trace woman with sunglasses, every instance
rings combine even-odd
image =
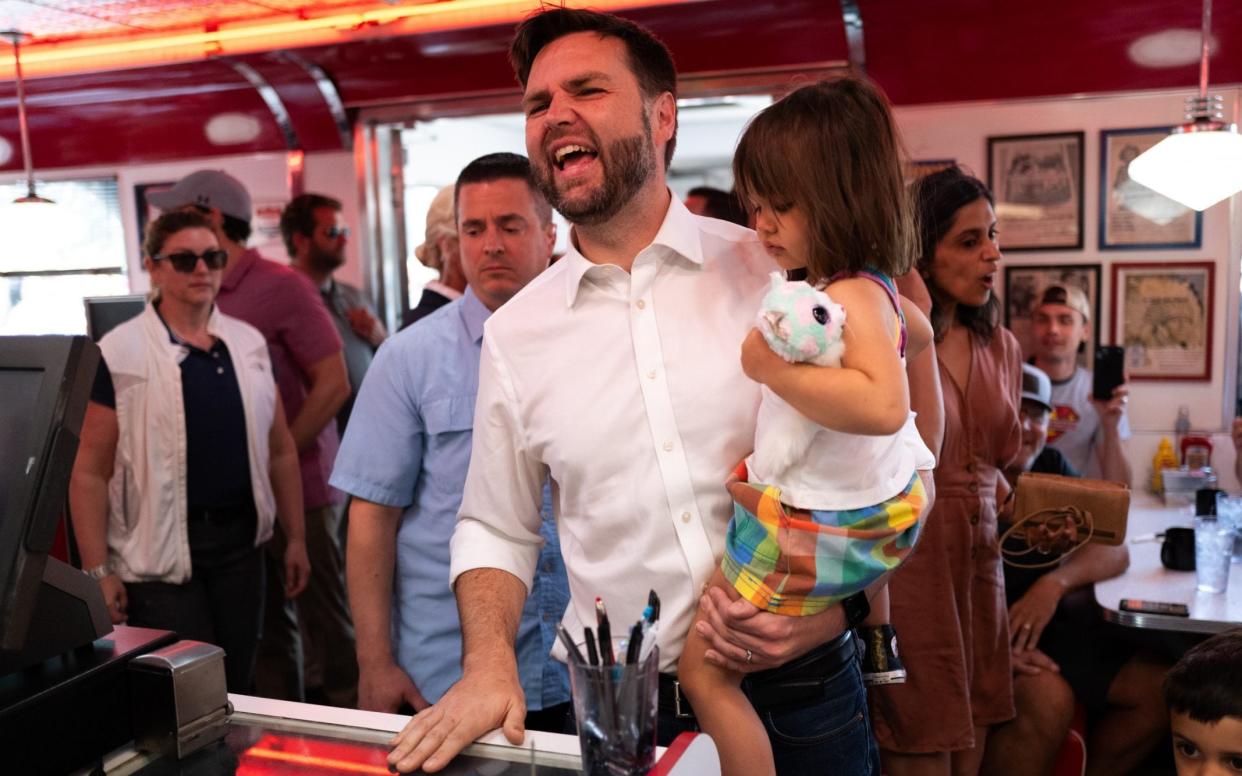
[[[70,488],[72,519],[84,569],[99,582],[113,622],[177,631],[178,636],[223,646],[228,690],[249,691],[262,618],[264,571],[261,547],[279,518],[289,541],[284,559],[287,597],[304,589],[308,574],[297,452],[275,386],[265,339],[256,329],[214,308],[226,260],[206,219],[197,212],[167,212],[149,225],[143,247],[153,292],[144,312],[110,332],[99,342],[103,356],[85,418]]]

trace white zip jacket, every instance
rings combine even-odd
[[[178,584],[188,581],[192,574],[187,525],[186,436],[180,365],[187,348],[174,342],[150,303],[141,314],[111,331],[99,343],[114,384],[119,436],[109,490],[108,553],[111,567],[124,582],[157,581]],[[269,433],[275,414],[276,390],[265,338],[254,327],[213,309],[206,329],[226,344],[238,381],[246,423],[251,482],[257,517],[256,546],[270,538],[277,508],[269,474]]]

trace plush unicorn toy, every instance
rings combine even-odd
[[[827,294],[803,281],[787,281],[781,272],[772,272],[770,290],[762,300],[757,325],[770,348],[777,354],[791,363],[805,362],[828,367],[839,367],[845,349],[843,337],[846,316],[844,308],[833,301]],[[764,403],[770,405],[767,415],[773,432],[764,435],[765,443],[775,448],[764,452],[763,459],[773,465],[775,469],[763,473],[779,481],[782,475],[805,458],[805,454],[820,426],[808,419],[765,386],[762,391]]]

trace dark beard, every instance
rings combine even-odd
[[[331,273],[340,267],[345,263],[344,249],[334,252],[322,249],[317,246],[312,245],[307,260],[308,265],[318,272]]]
[[[606,222],[616,215],[634,196],[657,170],[649,126],[644,115],[645,133],[613,141],[599,158],[604,168],[604,183],[585,200],[569,201],[556,189],[551,165],[533,165],[536,185],[553,207],[573,224],[592,225]]]

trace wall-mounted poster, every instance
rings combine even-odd
[[[174,182],[136,184],[134,187],[137,240],[138,247],[137,254],[140,258],[144,255],[142,246],[145,238],[145,230],[148,223],[160,215],[160,210],[149,204],[146,198],[149,193],[157,193],[172,189]],[[140,260],[139,266],[143,266]]]
[[[1091,333],[1078,357],[1079,363],[1088,368],[1093,364],[1094,350],[1099,341],[1100,326],[1100,296],[1101,264],[1083,264],[1079,265],[1037,266],[1006,265],[1004,269],[1004,325],[1013,332],[1021,347],[1024,360],[1033,356],[1032,314],[1044,292],[1049,286],[1058,285],[1078,288],[1084,292],[1093,313],[1089,328]]]
[[[1001,246],[1003,251],[1081,249],[1083,244],[1083,132],[1054,134],[988,137],[988,182],[995,198]]]
[[[1202,214],[1166,197],[1131,179],[1128,173],[1129,162],[1169,135],[1169,127],[1140,129],[1106,130],[1101,132],[1101,163],[1099,249],[1104,250],[1187,248],[1200,248],[1202,237]]]
[[[1116,263],[1112,265],[1112,303],[1111,329],[1113,342],[1125,346],[1127,371],[1131,380],[1211,380],[1211,368],[1213,325],[1214,262],[1177,262],[1173,263]]]
[[[950,168],[956,164],[955,159],[920,159],[916,160],[907,160],[905,167],[905,178],[908,185],[928,175]]]

